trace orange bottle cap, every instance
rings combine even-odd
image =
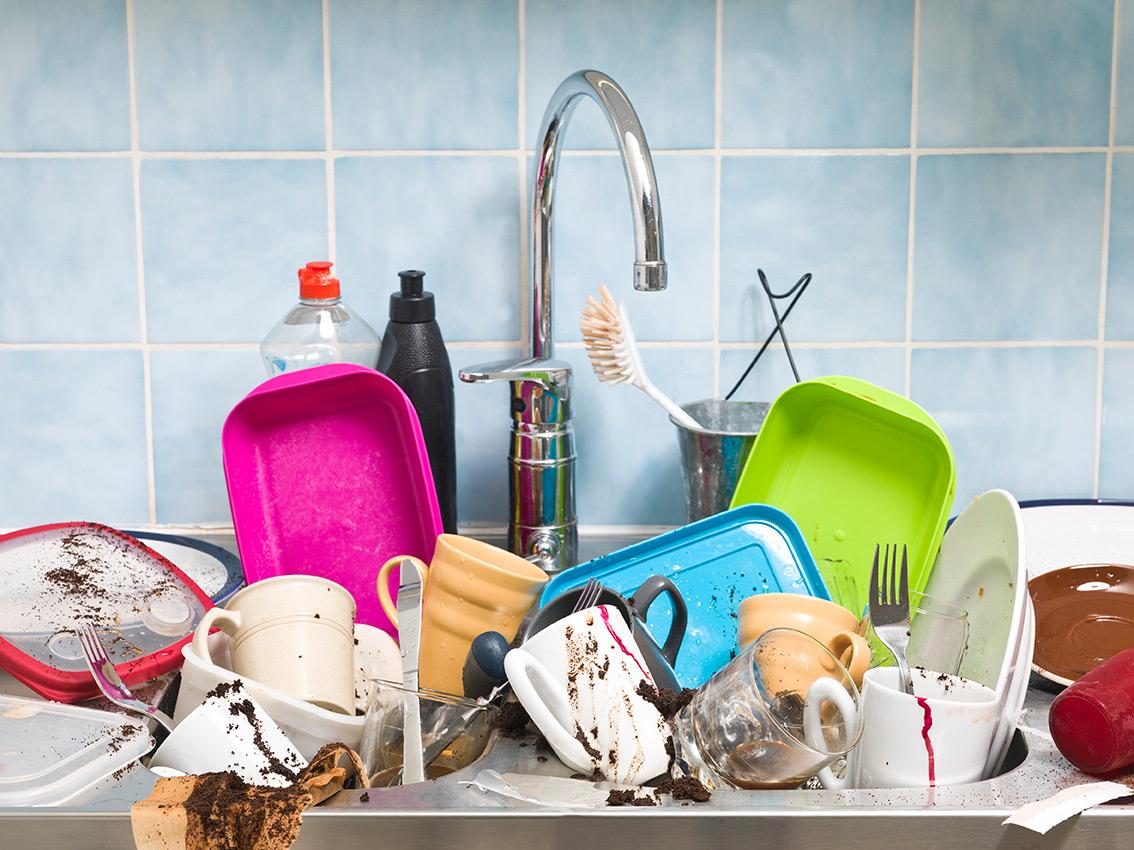
[[[298,275],[300,282],[300,297],[304,299],[331,299],[340,297],[340,281],[330,274],[333,263],[326,261],[308,262],[305,267],[298,270]]]

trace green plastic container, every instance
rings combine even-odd
[[[857,378],[834,376],[799,383],[782,392],[770,409],[741,474],[731,507],[760,502],[779,508],[793,518],[802,531],[834,600],[861,615],[866,602],[875,544],[905,544],[909,547],[910,589],[923,591],[945,530],[955,491],[955,464],[952,450],[941,428],[922,408],[904,397]]]

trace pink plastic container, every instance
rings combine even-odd
[[[245,576],[249,583],[278,575],[303,574],[323,576],[349,589],[357,602],[357,621],[397,634],[378,603],[375,586],[378,570],[389,557],[411,554],[429,563],[442,526],[427,455],[417,416],[404,392],[388,377],[363,366],[334,363],[280,375],[259,385],[232,409],[222,431],[223,463],[236,536]],[[390,573],[391,598],[397,598],[398,570]]]

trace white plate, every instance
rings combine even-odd
[[[1028,676],[1028,668],[1017,671],[1014,663],[1025,626],[1028,595],[1021,511],[1014,497],[1004,490],[992,490],[975,498],[954,521],[946,533],[925,591],[929,595],[968,611],[969,629],[968,646],[961,664],[960,675],[994,689],[1004,702],[1016,675]]]
[[[1021,510],[1026,541],[1028,579],[1060,568],[1085,564],[1105,564],[1134,565],[1134,505],[1069,501],[1064,504],[1038,505],[1023,505]],[[1038,675],[1058,685],[1069,686],[1073,681],[1032,664],[1032,668]]]
[[[1114,504],[1068,504],[1024,506],[1022,512],[1027,554],[1027,569],[1029,578],[1060,568],[1073,565],[1106,563],[1134,565],[1134,506]]]
[[[1019,720],[1026,696],[1030,679],[1029,673],[1032,663],[1036,631],[1034,610],[1030,597],[1026,596],[1024,626],[1017,643],[1011,676],[1011,683],[1005,697],[1001,717],[994,735],[984,773],[984,778],[991,778],[999,773]]]

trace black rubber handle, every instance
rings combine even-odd
[[[662,648],[662,654],[671,666],[676,664],[676,659],[685,635],[688,618],[687,606],[681,593],[671,580],[661,575],[654,575],[647,579],[635,592],[630,601],[630,605],[635,611],[637,617],[644,622],[649,608],[659,595],[664,592],[670,595],[673,606],[673,617],[669,632]]]
[[[504,667],[504,657],[510,649],[507,639],[499,632],[486,632],[477,636],[472,643],[463,670],[462,680],[465,697],[472,699],[488,696],[492,689],[504,683],[507,679]]]

